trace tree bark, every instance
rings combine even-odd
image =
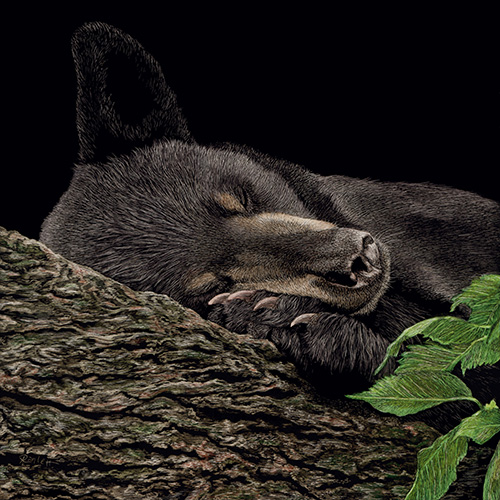
[[[41,244],[0,228],[0,499],[165,499],[177,500],[218,499],[403,499],[414,478],[417,451],[439,436],[435,430],[420,422],[410,423],[379,414],[361,402],[325,401],[318,397],[270,342],[228,332],[164,296],[148,292],[136,292],[95,272],[56,255]],[[445,499],[478,499],[490,452],[474,447],[460,469],[459,480]]]

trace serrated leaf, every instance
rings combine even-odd
[[[483,337],[486,337],[490,328],[474,324],[461,318],[447,316],[438,318],[436,321],[428,325],[420,334],[444,345],[457,344],[469,344]]]
[[[410,491],[406,497],[406,500],[420,500],[439,499],[444,495],[453,481],[457,479],[456,469],[458,464],[466,455],[468,448],[468,438],[460,436],[455,438],[455,429],[447,434],[438,438],[430,447],[423,449],[418,453],[416,478]]]
[[[447,372],[423,370],[414,372],[392,375],[379,380],[367,391],[353,395],[347,397],[368,402],[378,410],[383,412],[392,413],[398,416],[413,414],[443,403],[460,400],[467,400],[476,401],[472,396],[470,389],[457,377]]]
[[[470,322],[479,325],[490,326],[497,325],[497,330],[500,319],[500,275],[483,275],[475,280],[457,296],[452,301],[452,311],[456,309],[460,304],[464,304],[471,308]]]
[[[494,436],[500,432],[500,411],[498,407],[492,408],[487,406],[471,416],[463,419],[459,425],[455,428],[456,432],[456,436],[461,436],[469,438],[476,442],[478,444],[484,444]]]
[[[399,359],[399,365],[395,371],[396,374],[419,370],[452,371],[457,364],[461,364],[462,372],[464,375],[466,370],[487,364],[492,365],[500,361],[500,345],[492,344],[488,344],[485,337],[469,345],[463,344],[451,345],[446,347],[431,343],[419,345],[412,345],[408,346]]]
[[[486,474],[485,479],[483,491],[483,500],[498,500],[500,497],[500,441],[497,446],[493,456],[491,460]]]
[[[401,356],[399,361],[399,365],[395,371],[396,374],[419,370],[450,371],[459,362],[464,352],[467,348],[466,344],[454,345],[446,347],[436,344],[428,343],[421,345],[412,345],[408,346]]]
[[[442,320],[442,318],[436,317],[424,320],[404,330],[387,348],[385,357],[379,367],[375,370],[374,375],[377,375],[385,366],[390,358],[398,355],[405,342],[414,337],[419,335],[434,323]]]
[[[418,335],[428,338],[443,345],[462,344],[469,344],[483,337],[487,336],[489,332],[489,328],[476,325],[457,317],[449,316],[430,318],[420,322],[408,328],[394,341],[388,347],[384,359],[375,372],[375,376],[381,371],[391,357],[398,355],[404,343],[410,339]]]
[[[470,369],[487,364],[493,365],[499,361],[500,361],[500,342],[494,342],[490,343],[486,337],[475,342],[466,349],[462,355],[460,361],[463,374],[468,369]]]
[[[488,337],[487,342],[489,343],[493,343],[500,344],[500,321],[493,325],[493,326]]]
[[[451,311],[453,311],[461,304],[471,307],[471,314],[468,321],[451,316],[431,318],[418,323],[405,330],[398,338],[389,345],[384,359],[379,367],[375,370],[375,375],[379,374],[386,365],[389,359],[398,355],[405,342],[418,335],[431,339],[444,345],[461,344],[471,344],[485,336],[486,343],[493,346],[494,351],[500,351],[500,275],[484,275],[474,281],[457,296],[452,301]],[[470,365],[465,362],[463,370],[470,366],[488,363],[495,357],[490,353],[485,353],[478,347],[479,351],[471,358]]]

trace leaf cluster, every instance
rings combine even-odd
[[[416,413],[443,403],[457,401],[472,401],[478,405],[479,411],[463,420],[458,426],[439,438],[429,447],[419,451],[416,479],[406,498],[410,500],[437,499],[442,497],[456,478],[456,468],[467,452],[469,439],[481,445],[500,432],[500,410],[494,400],[485,405],[476,399],[467,385],[452,372],[456,367],[460,368],[463,375],[469,370],[484,365],[492,365],[500,361],[500,275],[484,275],[475,280],[452,301],[451,313],[461,306],[467,306],[471,311],[468,320],[453,316],[435,317],[421,322],[407,329],[388,347],[386,356],[376,372],[380,372],[391,357],[398,356],[402,348],[417,335],[424,340],[421,344],[407,345],[399,360],[394,374],[380,379],[367,391],[349,397],[368,402],[380,411],[402,416]],[[483,498],[499,500],[500,496],[500,442],[489,465],[485,481]]]

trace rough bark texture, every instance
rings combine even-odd
[[[165,296],[134,291],[91,270],[67,261],[37,242],[0,229],[0,498],[61,499],[317,499],[403,499],[415,473],[417,451],[432,442],[438,432],[420,423],[409,424],[377,413],[361,403],[321,401],[269,342],[235,334],[202,319]],[[480,498],[479,492],[490,450],[473,449],[461,468],[460,481],[446,497],[450,499]]]

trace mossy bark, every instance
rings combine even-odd
[[[0,498],[59,499],[284,499],[397,499],[405,497],[415,473],[417,451],[432,442],[438,433],[420,422],[410,424],[377,413],[359,402],[325,401],[319,398],[269,342],[231,333],[162,295],[134,291],[87,268],[75,264],[55,254],[37,242],[0,228]],[[462,468],[461,479],[446,498],[463,499],[478,498],[489,452],[475,449]]]

